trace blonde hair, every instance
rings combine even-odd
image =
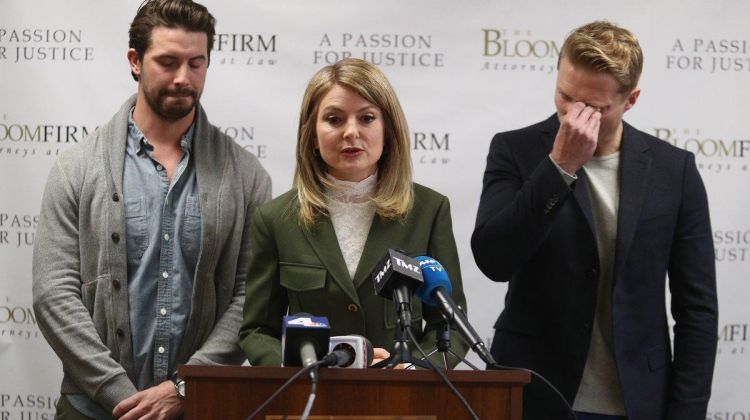
[[[383,153],[378,163],[378,178],[374,194],[371,198],[376,207],[376,213],[383,218],[392,220],[403,217],[413,206],[413,191],[409,133],[406,119],[395,92],[383,73],[371,63],[360,59],[348,58],[320,69],[309,82],[302,101],[298,131],[294,180],[299,208],[299,221],[302,226],[309,227],[315,224],[316,217],[327,214],[325,191],[335,187],[326,177],[326,165],[322,158],[314,153],[316,142],[316,126],[320,101],[336,85],[349,88],[380,109],[384,119],[384,140]]]
[[[637,87],[643,65],[643,54],[636,36],[628,30],[606,21],[596,21],[584,25],[574,30],[565,40],[560,55],[560,59],[566,58],[574,65],[579,65],[597,72],[610,73],[617,81],[620,87],[620,93],[628,93]]]

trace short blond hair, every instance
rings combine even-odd
[[[403,217],[413,206],[413,191],[409,133],[406,119],[396,94],[384,74],[372,64],[361,59],[347,58],[319,70],[309,82],[303,97],[300,114],[297,140],[294,185],[297,191],[300,225],[307,227],[314,225],[317,217],[328,213],[325,197],[325,191],[334,187],[326,176],[326,165],[322,158],[314,153],[316,144],[316,126],[320,102],[333,87],[338,85],[352,90],[380,109],[384,119],[384,138],[383,153],[378,163],[378,178],[374,194],[371,199],[376,206],[376,214],[390,220]]]
[[[574,65],[582,66],[593,71],[611,74],[617,81],[620,87],[620,93],[628,93],[637,87],[643,65],[643,54],[637,38],[631,31],[606,21],[596,21],[584,25],[571,32],[564,42],[559,59],[566,58]]]

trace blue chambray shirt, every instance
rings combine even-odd
[[[183,154],[170,183],[166,170],[153,156],[153,148],[133,120],[131,110],[128,121],[128,130],[123,179],[123,195],[125,210],[130,321],[137,389],[142,390],[165,381],[175,369],[175,357],[186,328],[191,306],[194,273],[200,249],[201,233],[201,216],[195,167],[190,156],[194,125],[181,140]],[[109,419],[112,415],[84,394],[71,394],[66,396],[70,403],[81,413],[93,418]]]
[[[123,196],[125,207],[128,277],[129,311],[137,389],[141,390],[158,384],[169,378],[175,367],[174,360],[186,328],[191,306],[194,273],[200,248],[201,232],[201,220],[197,180],[191,152],[194,125],[181,140],[183,155],[174,172],[170,183],[166,170],[153,156],[153,148],[133,120],[131,111],[128,122],[128,134],[123,177]]]

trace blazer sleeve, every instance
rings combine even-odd
[[[489,151],[476,223],[471,242],[472,249],[477,265],[484,274],[494,281],[508,281],[513,273],[532,258],[551,230],[559,209],[570,197],[572,191],[548,156],[540,155],[540,160],[531,167],[530,175],[522,173],[518,160],[525,158],[515,154],[510,141],[512,136],[525,135],[523,130],[514,134],[506,133],[497,134],[493,139]],[[523,140],[536,141],[535,137]]]
[[[428,254],[440,262],[448,272],[452,287],[452,299],[467,312],[467,304],[463,289],[459,260],[455,241],[453,233],[449,199],[443,196],[436,214],[430,234],[428,249]],[[435,348],[437,335],[442,327],[443,323],[442,317],[437,308],[431,308],[423,304],[423,315],[425,323],[423,334],[420,340],[420,346],[425,350]],[[462,357],[466,354],[468,347],[457,331],[453,330],[451,334],[451,350]],[[444,362],[441,355],[437,353],[429,359],[437,366],[443,366]],[[453,367],[461,361],[454,356],[449,354],[447,361],[449,367]]]
[[[672,315],[675,321],[674,332],[674,356],[671,375],[666,419],[691,419],[700,420],[705,419],[710,393],[717,346],[718,324],[718,308],[715,272],[715,259],[707,198],[705,188],[695,164],[694,155],[689,153],[685,163],[682,197],[668,268]]]
[[[279,257],[276,240],[273,231],[269,226],[268,220],[270,216],[265,214],[262,208],[257,211],[250,228],[250,240],[253,251],[250,261],[247,277],[245,281],[245,296],[243,321],[239,331],[240,345],[247,356],[251,365],[277,366],[281,365],[281,336],[282,318],[288,308],[288,298],[285,289],[281,287],[279,279]]]

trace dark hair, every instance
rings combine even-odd
[[[206,7],[190,0],[146,0],[139,8],[137,13],[130,26],[129,33],[129,47],[135,49],[139,59],[143,59],[145,52],[150,45],[152,32],[155,27],[179,28],[192,32],[204,32],[207,37],[208,60],[210,64],[210,53],[212,49],[215,32],[215,19],[208,11]],[[138,81],[138,77],[131,71],[134,80]]]

